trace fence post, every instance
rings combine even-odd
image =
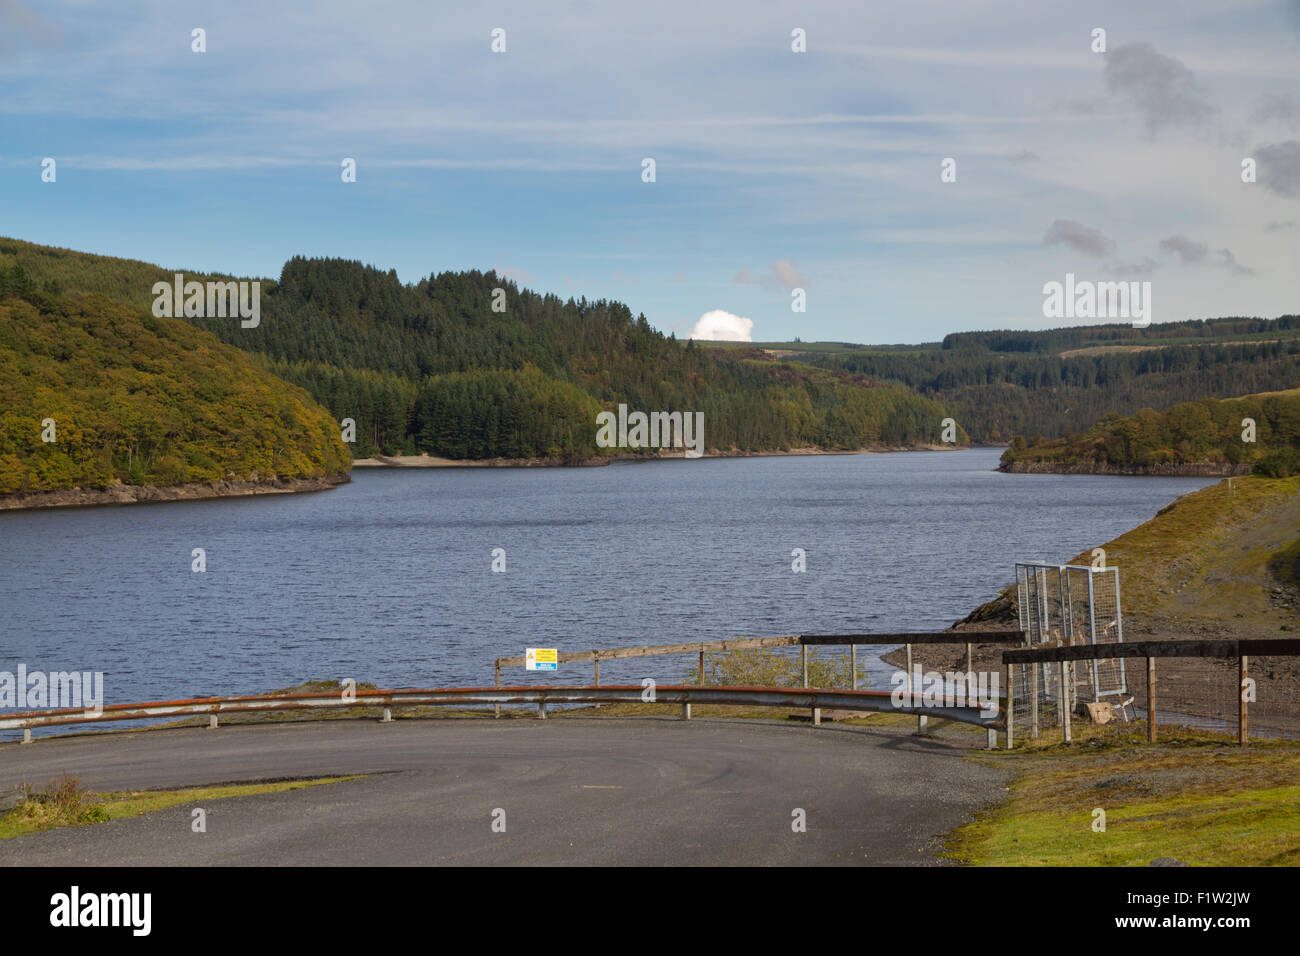
[[[1041,664],[1037,662],[1029,664],[1031,678],[1029,694],[1030,700],[1030,733],[1031,739],[1036,739],[1039,735],[1039,685]]]
[[[1005,716],[1006,727],[1005,736],[1006,749],[1012,749],[1014,737],[1014,700],[1013,696],[1014,678],[1014,664],[1007,663],[1004,668],[1006,683],[1005,705],[1006,709]]]
[[[851,652],[852,690],[856,691],[858,686],[858,674],[857,665],[856,644],[850,644]]]
[[[698,686],[704,686],[705,682],[705,651],[701,648],[699,655],[699,667]]]
[[[1248,655],[1239,655],[1239,680],[1238,687],[1240,700],[1239,707],[1239,717],[1238,742],[1241,747],[1248,743],[1248,719],[1245,687],[1248,675]]]
[[[1069,662],[1062,660],[1061,665],[1061,707],[1063,734],[1063,742],[1068,743],[1072,741],[1071,730],[1071,724],[1070,701],[1072,688],[1072,669]]]
[[[1147,656],[1148,714],[1148,742],[1156,742],[1156,729],[1155,658]]]
[[[802,685],[805,689],[809,687],[808,654],[808,645],[801,645],[802,667]]]
[[[495,680],[495,686],[499,691],[500,685],[501,675],[499,659],[494,660]],[[500,702],[494,704],[494,718],[500,718]]]
[[[966,656],[966,702],[968,707],[975,692],[975,688],[973,666],[973,643],[967,642],[965,646]]]
[[[600,684],[600,662],[599,658],[595,658],[593,662],[594,664],[594,686],[599,688]]]

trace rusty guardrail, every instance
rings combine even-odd
[[[24,742],[31,742],[31,729],[37,727],[99,723],[161,717],[210,715],[209,728],[217,727],[219,714],[327,708],[383,707],[382,721],[391,721],[391,708],[398,705],[459,706],[533,704],[544,719],[548,705],[575,703],[665,703],[682,705],[682,717],[689,720],[691,704],[779,707],[813,710],[816,725],[822,708],[929,715],[987,728],[990,746],[995,746],[995,733],[1006,728],[1003,708],[993,717],[984,717],[978,707],[912,706],[895,707],[890,692],[812,689],[678,685],[614,685],[605,687],[583,686],[542,687],[538,686],[413,689],[216,697],[110,705],[97,712],[75,708],[29,711],[0,717],[0,729],[24,729]]]
[[[747,649],[800,646],[802,656],[802,687],[809,688],[808,648],[819,646],[849,646],[853,689],[857,690],[857,646],[903,646],[905,650],[904,670],[908,693],[912,692],[913,644],[965,644],[966,673],[973,674],[973,645],[980,643],[1022,645],[1027,643],[1027,633],[1020,630],[999,629],[974,631],[906,632],[874,634],[796,635],[751,638],[747,637],[660,645],[646,645],[557,653],[557,663],[593,663],[593,686],[600,687],[600,664],[602,660],[635,659],[656,656],[698,654],[698,683],[704,685],[705,654]],[[501,667],[525,667],[526,656],[494,658],[495,687],[501,687]],[[928,710],[917,713],[919,734],[927,729]],[[814,706],[813,723],[819,723],[820,711]],[[974,688],[968,684],[967,699]]]

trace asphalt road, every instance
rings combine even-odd
[[[733,719],[565,718],[548,720],[461,720],[335,721],[122,733],[0,745],[0,789],[26,780],[38,786],[67,771],[97,791],[185,787],[278,778],[374,773],[375,777],[290,791],[186,804],[144,816],[0,841],[0,865],[317,865],[606,864],[679,865],[936,864],[935,840],[1002,796],[1007,774],[963,759],[966,743],[916,738],[904,728],[799,725]],[[207,833],[191,832],[191,809],[205,808]],[[792,829],[796,807],[806,812],[806,833]],[[493,832],[493,814],[504,809],[505,833]]]

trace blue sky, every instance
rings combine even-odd
[[[751,320],[754,340],[930,341],[962,328],[1044,328],[1042,285],[1073,272],[1081,278],[1151,281],[1154,322],[1225,315],[1277,316],[1300,307],[1300,2],[912,3],[429,3],[72,2],[0,1],[0,235],[187,268],[272,277],[293,254],[350,257],[397,271],[405,282],[445,269],[494,268],[541,292],[621,300],[679,338],[715,309]],[[357,183],[340,182],[342,158],[357,159]],[[957,182],[939,182],[943,158],[956,159]],[[790,311],[793,286],[806,289],[807,312]],[[1256,158],[1257,182],[1241,182],[1242,158]],[[57,181],[41,182],[42,158],[56,158]],[[642,158],[656,159],[656,183],[641,182]],[[791,52],[792,29],[806,31],[807,53]],[[205,29],[207,52],[191,52],[193,28]],[[490,32],[505,29],[506,53],[492,53]],[[1106,53],[1091,51],[1096,27],[1106,29]]]

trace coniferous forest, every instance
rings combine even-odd
[[[625,402],[631,410],[705,413],[705,445],[712,450],[762,451],[806,447],[843,450],[939,443],[947,411],[941,403],[858,374],[774,361],[765,356],[729,356],[663,335],[621,303],[538,295],[490,272],[442,273],[408,285],[395,274],[347,260],[295,258],[285,264],[278,281],[261,282],[261,322],[253,329],[227,318],[186,319],[216,338],[251,353],[268,371],[304,388],[338,419],[356,422],[355,456],[424,452],[454,458],[587,458],[612,451],[596,447],[596,413]],[[148,309],[154,281],[171,281],[172,272],[151,265],[4,240],[0,254],[50,292],[94,290]],[[222,278],[187,272],[186,279]],[[968,440],[958,427],[956,444]]]

